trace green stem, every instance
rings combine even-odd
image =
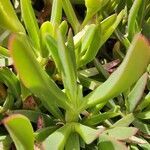
[[[62,0],[55,0],[53,1],[52,10],[51,21],[53,25],[53,26],[57,28],[57,27],[60,23],[62,18]]]
[[[78,110],[77,112],[76,109],[69,109],[71,110],[67,110],[65,115],[65,119],[67,123],[70,122],[78,122],[79,116]]]
[[[130,41],[133,37],[135,33],[135,28],[136,18],[140,7],[142,2],[142,0],[135,0],[130,10],[129,16],[128,19],[128,36]]]
[[[80,24],[75,13],[73,8],[70,2],[70,0],[63,0],[63,8],[67,17],[69,22],[71,25],[75,33],[77,33],[79,29],[80,25]]]

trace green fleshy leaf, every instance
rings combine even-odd
[[[84,53],[90,45],[94,37],[96,29],[96,25],[95,24],[91,24],[88,29],[84,36],[83,37],[81,43],[82,43],[81,48],[81,53],[83,53],[84,55]]]
[[[56,41],[51,35],[47,34],[45,36],[45,41],[47,48],[53,59],[59,72],[61,72],[62,65],[59,58],[58,51],[57,42]]]
[[[94,37],[91,43],[84,56],[83,55],[78,65],[79,67],[84,65],[88,63],[93,60],[101,47],[111,35],[117,27],[121,21],[124,15],[124,10],[122,10],[118,15],[114,23],[112,24],[110,24],[114,18],[112,19],[111,17],[107,19],[109,19],[110,22],[108,23],[108,20],[107,21],[107,26],[108,24],[110,25],[110,27],[105,31],[106,30],[102,31],[105,33],[102,33],[101,27],[102,25],[103,30],[104,28],[104,24],[106,24],[106,22],[102,22],[101,24],[97,25]]]
[[[62,5],[63,3],[63,8],[68,20],[72,27],[75,33],[77,33],[79,29],[80,25],[80,24],[77,18],[72,6],[70,2],[70,0],[63,0]]]
[[[66,47],[62,36],[60,32],[58,32],[58,53],[60,61],[62,65],[62,75],[65,88],[69,98],[72,100],[76,101],[77,89],[77,80],[75,64],[73,60],[72,59],[73,56],[72,55],[73,52],[71,52],[75,49],[72,50],[73,46],[70,47]],[[68,45],[69,46],[69,42]],[[75,58],[75,55],[74,56]]]
[[[75,130],[82,138],[86,143],[86,144],[90,144],[91,143],[97,138],[98,138],[98,137],[101,133],[102,132],[103,132],[103,130],[101,131],[100,129],[98,130],[92,128],[78,123],[75,123],[74,126]]]
[[[43,143],[45,150],[51,150],[49,149],[56,150],[63,150],[65,146],[67,140],[70,134],[72,129],[71,130],[72,126],[69,124],[66,125],[60,128],[54,132],[49,136],[48,136],[44,142]]]
[[[100,23],[101,25],[101,27],[102,35],[106,33],[104,32],[108,32],[106,31],[113,25],[117,18],[117,14],[114,14],[110,16],[105,19]]]
[[[111,149],[112,150],[128,150],[128,149],[125,145],[125,144],[119,141],[118,141],[115,139],[106,135],[101,135],[99,138],[99,142],[98,149],[101,150]]]
[[[20,1],[21,9],[22,17],[26,28],[28,33],[35,48],[36,49],[40,51],[40,42],[39,33],[39,29],[37,21],[35,16],[34,11],[31,4],[31,0],[22,0]]]
[[[141,112],[136,115],[137,118],[144,119],[150,119],[150,111],[145,111],[147,112]]]
[[[127,110],[129,113],[133,112],[137,105],[141,99],[142,97],[147,83],[148,75],[146,72],[145,74],[143,74],[141,78],[138,80],[136,84],[132,90],[129,94],[126,100],[126,104]]]
[[[74,70],[74,73],[77,79],[77,71],[76,62],[75,49],[73,38],[73,34],[71,28],[68,33],[67,41],[67,45],[66,45],[68,49],[70,55]]]
[[[8,131],[11,137],[14,142],[17,149],[18,150],[33,150],[34,144],[34,140],[33,129],[31,124],[27,118],[22,115],[12,115],[3,120],[3,123]]]
[[[87,25],[79,32],[73,37],[75,48],[76,49],[80,46],[81,42],[81,40],[84,36],[87,31],[88,33],[88,31],[91,27],[92,26],[94,25],[92,24],[88,25]]]
[[[88,118],[84,121],[83,120],[84,124],[92,125],[96,125],[106,120],[120,115],[120,113],[114,112],[106,112],[101,114],[95,115],[94,115]]]
[[[41,49],[42,49],[41,53],[43,57],[47,57],[49,54],[49,52],[46,45],[45,39],[45,35],[48,34],[52,36],[53,38],[54,34],[54,28],[51,22],[47,21],[43,23],[40,28],[40,32],[41,44]]]
[[[137,119],[133,122],[133,125],[137,128],[142,132],[148,135],[150,135],[150,125],[143,122]]]
[[[61,113],[58,108],[57,104],[61,106],[62,107],[66,108],[67,105],[66,102],[67,97],[65,95],[57,86],[52,80],[41,67],[38,63],[32,50],[32,48],[29,43],[27,39],[24,35],[13,35],[9,44],[9,49],[11,50],[11,54],[14,61],[15,66],[17,70],[22,81],[26,87],[38,97],[40,98],[43,104],[55,117],[60,118],[61,118]],[[22,66],[24,66],[24,69],[22,69]]]
[[[121,119],[119,120],[114,124],[113,125],[112,127],[128,127],[135,119],[134,115],[132,113],[130,114],[129,114],[125,116]]]
[[[58,129],[58,126],[51,126],[49,127],[43,128],[38,130],[34,133],[35,137],[35,140],[38,142],[43,142],[47,137]]]
[[[136,134],[138,130],[137,128],[129,127],[114,127],[116,128],[109,129],[105,131],[104,132],[103,134],[113,137],[118,140],[125,140]]]
[[[53,0],[52,10],[51,17],[51,22],[53,25],[53,26],[57,28],[58,25],[60,24],[62,16],[62,0]]]
[[[103,83],[104,82],[99,82],[99,81],[83,76],[85,75],[79,74],[78,73],[78,77],[80,81],[83,86],[88,88],[89,89],[94,90],[95,89]]]
[[[69,137],[67,142],[65,146],[65,150],[80,150],[80,148],[79,137],[77,133],[72,133]]]
[[[95,76],[99,74],[98,70],[94,67],[90,67],[92,68],[89,68],[82,70],[79,71],[79,74],[85,77],[90,77]]]
[[[150,91],[144,98],[140,104],[138,105],[137,110],[142,110],[146,108],[146,107],[150,105]]]
[[[4,28],[12,31],[13,32],[21,32],[25,33],[25,31],[22,25],[18,19],[16,14],[10,1],[11,0],[1,0],[0,3],[0,26]]]
[[[96,57],[94,60],[94,64],[99,73],[100,74],[102,74],[106,79],[111,75],[109,73],[103,66]]]
[[[150,62],[150,48],[148,42],[143,36],[139,35],[137,35],[134,39],[131,45],[125,58],[122,63],[117,69],[116,71],[112,73],[110,77],[101,85],[99,87],[84,98],[83,107],[89,107],[94,106],[94,105],[99,103],[106,102],[110,99],[113,98],[119,94],[124,91],[137,81],[140,76],[145,72],[147,67]],[[132,72],[133,76],[129,76]],[[144,60],[142,61],[138,62],[140,61],[138,60]],[[139,50],[142,49],[142,51]],[[138,70],[136,69],[137,67],[138,69]]]
[[[85,0],[85,5],[87,9],[87,13],[83,22],[82,25],[83,26],[98,12],[99,11],[110,1],[108,0],[93,0],[95,1],[91,0]]]
[[[67,21],[64,20],[64,22],[63,20],[59,26],[59,29],[63,36],[65,37],[68,31],[68,25]]]
[[[128,18],[128,35],[130,40],[134,37],[135,33],[135,30],[136,18],[138,14],[138,12],[142,2],[142,0],[135,0],[131,8]]]

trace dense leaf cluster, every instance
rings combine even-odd
[[[148,39],[150,36],[150,1],[148,0],[81,0],[46,0],[41,3],[37,0],[0,0],[0,58],[1,62],[0,75],[0,149],[4,149],[31,150],[35,149],[54,150],[78,150],[82,149],[97,150],[117,150],[138,149],[149,150],[150,148],[150,81],[149,77],[150,71],[150,47]],[[42,10],[35,8],[43,4]]]

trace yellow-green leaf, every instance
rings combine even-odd
[[[146,70],[147,67],[150,62],[150,47],[147,40],[141,35],[137,35],[134,39],[127,53],[125,58],[122,63],[117,69],[114,73],[112,73],[110,77],[101,85],[94,91],[88,95],[84,98],[84,103],[86,103],[86,107],[93,106],[96,104],[103,102],[107,102],[109,99],[113,98],[119,94],[124,91],[136,82],[139,78]],[[131,75],[132,73],[132,77]]]
[[[18,19],[16,14],[14,10],[10,0],[0,0],[0,26],[4,28],[12,31],[13,32],[25,32],[25,31],[22,25]]]
[[[33,150],[34,144],[34,139],[33,130],[32,126],[30,122],[25,116],[17,114],[18,115],[12,115],[3,120],[3,123],[8,131],[11,137],[14,142],[17,149],[18,150]]]

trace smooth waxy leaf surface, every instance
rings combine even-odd
[[[150,125],[143,122],[137,119],[133,122],[134,127],[135,126],[136,127],[142,132],[148,135],[150,135]]]
[[[148,106],[150,105],[150,91],[144,98],[140,104],[138,105],[137,109],[142,110]]]
[[[145,70],[150,62],[150,47],[147,40],[143,37],[144,36],[139,35],[135,37],[127,53],[125,58],[122,63],[117,69],[114,73],[112,73],[108,80],[101,85],[94,91],[87,96],[85,98],[84,102],[85,102],[87,106],[85,107],[93,106],[96,104],[106,101],[116,96],[128,88],[134,83],[135,83]],[[143,61],[138,61],[141,60]],[[142,48],[142,52],[141,50]],[[138,67],[138,71],[137,69]],[[131,75],[132,73],[132,77]]]
[[[16,115],[12,115],[7,118],[3,120],[3,123],[8,131],[10,135],[14,142],[17,149],[18,150],[33,150],[34,144],[34,140],[33,129],[31,124],[27,118],[22,115],[18,115],[18,114]]]
[[[105,33],[108,29],[108,28],[112,26],[113,23],[114,25],[114,21],[115,22],[117,18],[117,14],[114,14],[110,16],[105,19],[100,23],[101,25],[101,29],[102,33]]]
[[[143,95],[145,89],[146,83],[147,85],[148,74],[146,73],[142,75],[142,76],[138,81],[132,90],[129,94],[126,100],[126,104],[127,110],[129,113],[133,112],[136,107],[138,103],[141,99]]]
[[[131,40],[136,32],[135,31],[136,18],[138,14],[138,12],[142,2],[142,0],[135,0],[132,6],[129,14],[128,23],[128,35],[130,39]]]
[[[86,52],[85,51],[85,55],[82,56],[79,62],[78,66],[82,66],[88,63],[93,60],[98,52],[98,51],[101,47],[111,35],[117,27],[121,21],[124,15],[124,10],[123,10],[118,14],[117,18],[116,15],[112,15],[112,16],[107,18],[98,25],[95,28],[95,33],[93,39],[89,45],[89,46]],[[112,22],[115,18],[116,16],[116,20],[113,22]]]
[[[65,37],[66,33],[67,35],[68,29],[68,25],[67,21],[64,20],[64,22],[63,20],[59,26],[59,29],[63,36]]]
[[[53,0],[52,11],[51,17],[51,21],[54,27],[56,27],[60,24],[62,16],[62,0]]]
[[[129,138],[137,133],[138,129],[137,128],[129,127],[115,127],[115,128],[104,131],[103,135],[104,134],[105,134],[115,138],[116,139],[120,140],[124,140]]]
[[[82,42],[81,49],[81,53],[84,53],[90,45],[94,37],[96,29],[96,25],[92,24],[94,25],[91,24],[88,29],[84,36],[83,36],[82,40],[81,44]]]
[[[38,130],[34,133],[35,137],[35,140],[39,142],[43,142],[48,136],[58,129],[58,126],[54,125],[56,126],[52,126],[44,128]]]
[[[49,54],[49,52],[46,46],[45,37],[46,34],[51,35],[53,38],[54,34],[54,28],[51,22],[47,21],[43,23],[40,28],[40,35],[41,41],[40,39],[41,45],[41,53],[43,57],[47,57]]]
[[[77,85],[76,81],[77,82],[75,63],[73,63],[73,61],[72,54],[71,54],[74,49],[73,50],[71,49],[72,45],[70,48],[65,46],[65,44],[62,36],[60,32],[58,32],[58,53],[60,61],[62,65],[62,75],[65,88],[67,93],[68,93],[68,97],[72,100],[76,99],[74,100],[76,101],[77,89]],[[68,45],[69,47],[69,43],[68,41]]]
[[[77,123],[75,123],[74,126],[76,132],[81,136],[84,141],[88,144],[92,143],[101,133],[102,131],[103,133],[103,129],[101,130],[102,129],[97,130],[87,126]]]
[[[121,142],[116,140],[117,139],[115,139],[111,137],[106,135],[103,135],[99,137],[99,145],[98,146],[99,150],[104,150],[108,149],[115,150],[128,150],[124,143]]]
[[[31,0],[22,0],[20,1],[21,7],[21,11],[23,20],[25,24],[25,26],[30,37],[34,46],[37,50],[40,50],[40,43],[39,34],[39,30],[38,23],[37,23],[35,15],[31,4]]]
[[[108,0],[93,0],[95,1],[91,0],[85,0],[85,5],[87,9],[87,13],[82,25],[83,27],[97,12],[100,11],[108,2]]]
[[[13,58],[15,65],[16,68],[19,74],[22,81],[26,87],[30,89],[31,93],[32,92],[40,98],[44,106],[56,117],[61,117],[61,116],[60,112],[56,104],[58,102],[61,107],[66,107],[65,104],[67,98],[65,95],[57,86],[52,80],[46,73],[38,63],[30,45],[27,39],[24,35],[14,35],[11,40],[9,46],[10,51],[11,49],[11,54]],[[24,66],[24,69],[22,69],[22,66]]]
[[[59,72],[61,72],[62,65],[60,59],[59,58],[58,51],[57,42],[56,41],[51,35],[47,34],[45,36],[45,41],[47,48],[51,55],[54,61]]]
[[[133,113],[129,114],[125,116],[121,119],[119,120],[114,124],[113,123],[113,127],[126,127],[130,125],[135,119],[134,115],[132,114]]]
[[[65,146],[65,150],[80,150],[80,146],[79,135],[76,133],[72,133],[69,137]]]
[[[77,18],[72,6],[70,2],[70,0],[63,0],[62,5],[63,5],[63,9],[65,13],[70,24],[71,24],[74,31],[76,34],[78,32],[80,24]]]
[[[10,0],[0,0],[0,21],[1,19],[0,24],[0,26],[4,28],[12,31],[13,32],[25,32],[24,28],[23,27],[17,17],[17,15],[16,15],[12,5],[11,4]]]
[[[53,133],[48,137],[46,139],[43,143],[44,143],[44,146],[45,150],[51,150],[49,149],[56,150],[63,150],[67,139],[69,136],[70,135],[72,126],[69,124],[67,125],[66,125],[60,128]]]
[[[121,115],[119,113],[115,112],[106,112],[101,114],[95,115],[94,115],[88,118],[83,121],[85,125],[86,124],[91,125],[96,125],[106,120],[107,119],[115,117]]]

